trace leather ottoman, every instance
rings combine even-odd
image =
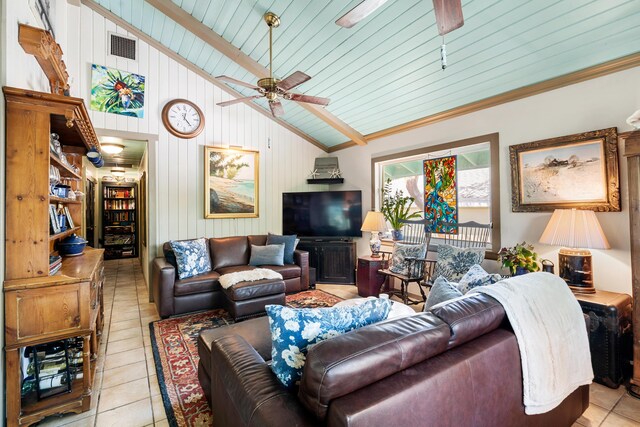
[[[222,289],[225,299],[225,308],[231,315],[235,321],[254,316],[260,315],[265,313],[265,306],[269,304],[285,305],[285,284],[283,280],[264,279],[264,280],[240,282],[226,289]]]

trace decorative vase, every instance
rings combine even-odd
[[[517,266],[515,270],[514,276],[518,276],[520,275],[527,274],[529,271],[524,267]]]
[[[392,229],[392,239],[395,241],[399,241],[403,240],[403,235],[402,230],[398,230],[394,229],[393,231]]]
[[[376,258],[380,257],[381,242],[379,238],[378,232],[372,232],[372,235],[369,243],[372,255],[370,255],[374,258]]]

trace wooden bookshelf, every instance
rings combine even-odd
[[[68,412],[81,412],[89,410],[93,394],[92,383],[96,355],[103,322],[102,302],[103,270],[103,250],[87,248],[82,256],[63,258],[60,270],[54,275],[49,275],[49,256],[57,254],[57,243],[73,233],[80,233],[84,219],[83,202],[50,194],[50,166],[56,167],[71,189],[83,191],[82,158],[90,147],[101,149],[82,99],[13,88],[3,87],[6,109],[6,237],[4,294],[5,298],[6,410],[8,426],[25,426],[35,423],[49,415]],[[22,396],[22,373],[23,351],[24,347],[71,338],[83,338],[83,377],[72,382],[71,392],[39,399],[31,395]],[[50,205],[67,212],[74,225],[61,232],[54,233],[49,212]],[[50,133],[57,133],[67,162],[62,162],[57,154],[50,152]]]
[[[119,183],[111,181],[102,181],[103,244],[105,250],[105,259],[111,259],[130,258],[138,256],[138,225],[137,221],[138,215],[138,188],[136,183]]]

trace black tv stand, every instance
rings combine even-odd
[[[316,269],[316,274],[317,282],[321,284],[325,283],[330,284],[355,284],[355,271],[357,255],[356,252],[356,244],[351,238],[302,238],[297,248],[309,252],[309,264]]]

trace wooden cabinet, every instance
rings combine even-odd
[[[379,274],[378,270],[388,268],[388,261],[378,257],[376,258],[369,256],[364,257],[359,257],[357,265],[357,280],[358,296],[365,297],[373,296],[378,297],[382,287],[385,282],[386,276]]]
[[[356,244],[352,241],[323,241],[303,240],[298,244],[298,249],[309,252],[309,262],[310,266],[316,268],[318,283],[339,284],[355,284]]]
[[[55,167],[73,190],[82,190],[81,164],[83,156],[90,147],[100,150],[99,144],[82,99],[5,87],[6,117],[6,228],[5,274],[4,281],[7,422],[9,426],[30,425],[49,415],[67,412],[82,412],[90,409],[92,394],[92,385],[103,322],[102,300],[103,272],[103,250],[87,248],[82,256],[63,258],[59,271],[52,276],[49,272],[50,255],[57,255],[57,242],[74,232],[80,234],[84,213],[82,202],[60,194],[52,195],[50,187],[50,167]],[[22,394],[23,367],[21,357],[21,349],[54,341],[80,337],[82,342],[82,375],[71,382],[71,391],[39,400],[33,393]],[[51,230],[50,204],[71,216],[73,224],[66,231]],[[50,147],[50,133],[58,133],[62,151],[52,152]]]

